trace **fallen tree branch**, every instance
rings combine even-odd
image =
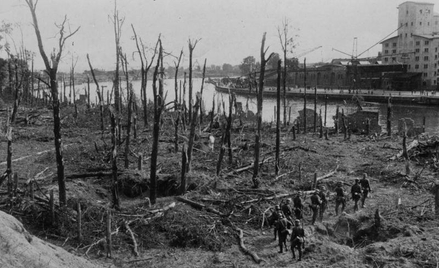
[[[339,165],[337,165],[337,167],[332,171],[322,176],[318,177],[317,178],[316,180],[317,182],[324,179],[328,178],[332,176],[336,173],[338,168],[339,168]]]
[[[135,238],[134,234],[128,224],[127,221],[124,221],[124,226],[126,230],[129,234],[131,238],[133,245],[133,252],[134,256],[138,257],[139,255],[137,243]]]
[[[260,258],[259,257],[255,252],[253,252],[246,248],[245,244],[244,246],[244,241],[243,232],[242,230],[236,227],[235,226],[235,230],[238,232],[238,236],[237,234],[240,249],[247,255],[251,256],[254,261],[258,264],[259,264],[264,260]]]
[[[212,213],[216,214],[223,217],[228,216],[224,214],[215,209],[210,207],[203,204],[201,204],[191,200],[183,198],[183,197],[176,196],[175,199],[178,201],[188,204],[194,208],[201,210],[205,210]]]
[[[228,173],[225,175],[228,176],[233,175],[235,173],[239,173],[253,168],[254,167],[254,163],[251,164],[240,168],[239,168]],[[259,164],[260,165],[265,164],[263,163],[269,162],[274,159],[272,158],[274,157],[269,157],[267,158],[262,160]]]

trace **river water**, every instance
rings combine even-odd
[[[417,126],[422,126],[424,116],[425,118],[425,129],[428,134],[435,134],[439,135],[439,107],[429,106],[392,104],[392,132],[396,131],[398,124],[398,120],[402,118],[412,118]],[[228,94],[216,92],[215,88],[212,84],[204,83],[203,98],[205,110],[208,111],[212,110],[213,99],[215,99],[215,111],[222,110],[222,104],[218,109],[218,103],[225,102],[225,108],[228,109]],[[334,126],[333,117],[335,115],[337,106],[344,110],[345,115],[356,111],[356,107],[349,105],[342,101],[328,101],[327,108],[326,126]],[[263,108],[263,121],[268,122],[275,120],[275,113],[276,99],[271,97],[264,99]],[[382,103],[367,103],[365,109],[368,110],[379,111],[380,117],[380,122],[384,132],[386,128],[387,112],[387,105]],[[291,108],[291,122],[299,115],[299,111],[303,109],[303,99],[288,98],[288,104]],[[242,103],[245,110],[248,102],[248,109],[256,114],[257,106],[256,97],[237,96],[237,101]],[[174,86],[174,79],[166,79],[164,84],[166,99],[166,103],[170,102],[175,99]],[[195,92],[199,92],[201,88],[201,79],[194,79],[193,83],[194,99],[195,97]],[[138,99],[140,99],[140,81],[132,81],[134,91]],[[152,87],[152,81],[149,79],[147,87],[147,97],[152,101],[153,92]],[[96,86],[91,83],[91,100],[94,104],[97,99]],[[112,82],[105,82],[99,84],[104,87],[104,96],[107,96],[107,91],[111,90],[112,86]],[[83,84],[75,86],[77,94],[84,94],[84,90],[87,85]],[[324,101],[317,101],[317,113],[321,108],[324,117]],[[307,109],[314,109],[314,101],[307,99]],[[122,82],[122,94],[126,95],[126,83]],[[188,96],[188,83],[186,86],[186,101]],[[283,119],[283,113],[281,110],[281,119]],[[65,94],[68,95],[68,87]]]

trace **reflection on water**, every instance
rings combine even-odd
[[[439,134],[439,107],[427,106],[416,106],[392,104],[392,130],[394,133],[397,129],[399,119],[404,118],[412,118],[417,126],[421,126],[425,116],[425,128],[427,133],[432,134]],[[225,109],[228,109],[228,94],[216,92],[213,85],[205,83],[203,91],[204,108],[208,111],[212,109],[212,100],[215,99],[216,106],[224,99],[225,105]],[[356,111],[356,106],[347,103],[343,101],[328,101],[326,121],[328,126],[333,126],[334,122],[332,118],[335,116],[337,104],[346,114]],[[384,132],[386,128],[387,112],[387,104],[379,103],[365,103],[365,110],[380,111],[380,122]],[[276,98],[265,98],[263,105],[263,121],[274,121],[274,114],[276,103]],[[291,122],[299,115],[299,111],[303,109],[303,99],[288,98],[286,106],[291,107]],[[237,96],[237,101],[242,103],[244,110],[247,106],[250,111],[256,112],[257,108],[256,97]],[[165,82],[165,88],[167,96],[166,103],[175,99],[174,86],[174,79],[167,79]],[[201,87],[201,79],[194,79],[193,83],[194,99],[195,97],[195,92],[199,92]],[[133,87],[138,99],[140,99],[140,81],[132,81]],[[317,112],[321,111],[324,118],[324,104],[323,100],[317,100]],[[152,100],[152,81],[148,81],[147,92],[147,97]],[[107,86],[104,89],[104,96],[107,96],[107,91],[111,90],[112,85],[110,81],[99,85]],[[91,100],[95,101],[96,95],[95,86],[91,84]],[[307,99],[307,109],[314,109],[314,101]],[[75,86],[78,93],[84,92],[85,84]],[[126,97],[126,91],[122,88],[122,94]],[[188,88],[186,88],[186,101],[188,98]],[[281,111],[281,119],[283,119],[283,111]],[[218,107],[222,110],[222,104]],[[289,107],[287,113],[287,118],[289,114]],[[219,108],[215,107],[216,111]]]

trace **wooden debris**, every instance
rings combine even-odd
[[[134,256],[138,257],[139,256],[138,247],[134,234],[128,224],[127,221],[124,221],[124,226],[126,230],[130,236],[133,244],[133,252]]]
[[[244,242],[243,231],[240,229],[235,227],[235,229],[238,233],[237,238],[238,236],[239,245],[240,249],[247,255],[251,256],[254,261],[258,264],[259,264],[264,260],[260,258],[259,257],[255,252],[253,252],[246,248],[245,244],[244,246]]]
[[[178,201],[188,204],[193,207],[200,210],[205,210],[212,213],[216,214],[223,217],[228,216],[224,214],[215,209],[210,207],[203,204],[198,203],[194,201],[177,196],[177,197],[174,198]]]

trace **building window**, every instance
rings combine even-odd
[[[416,46],[418,46],[420,45],[420,41],[416,41],[415,45],[416,43]]]
[[[414,50],[416,51],[414,52],[419,53],[420,51],[420,49],[418,48]]]
[[[387,57],[383,59],[385,60],[383,61],[388,62],[388,58]]]
[[[418,23],[421,25],[419,26],[422,26],[422,22]]]
[[[404,26],[403,25],[403,23],[400,23],[400,27]]]
[[[420,11],[420,14],[422,14],[422,9],[418,11]]]
[[[405,37],[407,37],[407,33],[405,33]]]
[[[424,56],[424,61],[428,61],[429,59],[429,57],[428,56]]]
[[[385,43],[385,46],[386,48],[389,47],[389,43]]]
[[[419,69],[419,65],[417,63],[415,66],[415,69]]]
[[[408,69],[410,70],[411,69],[411,65],[408,65]]]
[[[415,61],[419,61],[420,57],[418,56],[416,56],[415,59]]]
[[[391,53],[396,54],[396,53],[397,52],[395,48],[394,50],[391,51],[393,52]]]
[[[435,52],[439,51],[438,50],[437,46],[435,49]]]
[[[424,64],[424,69],[428,69],[428,64]]]
[[[423,76],[426,77],[427,77],[427,73],[423,73]]]
[[[411,22],[411,26],[413,26],[413,22]]]
[[[396,62],[396,57],[392,57],[392,62]]]
[[[406,22],[405,26],[407,27],[408,26],[408,22]]]
[[[429,48],[424,48],[424,52],[428,52],[427,53],[429,52]]]
[[[388,50],[386,50],[385,49],[384,54],[388,54]]]
[[[406,11],[406,15],[410,14],[409,13],[408,8]]]
[[[429,41],[425,41],[425,45],[429,45]]]
[[[397,46],[397,43],[392,43],[392,46],[395,47]]]

